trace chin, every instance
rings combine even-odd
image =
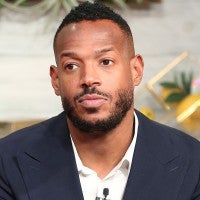
[[[95,123],[99,121],[102,121],[103,119],[103,121],[107,119],[109,116],[105,116],[104,114],[104,116],[96,114],[92,114],[91,116],[91,113],[88,117],[88,115],[84,116],[86,115],[83,116],[82,114],[81,118],[86,121],[93,123]]]

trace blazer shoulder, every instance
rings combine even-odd
[[[184,156],[188,155],[191,159],[199,160],[200,163],[200,156],[199,158],[200,150],[200,141],[199,141],[188,134],[183,132],[183,131],[170,127],[151,120],[147,118],[142,114],[138,112],[137,111],[137,115],[139,119],[139,123],[140,129],[146,136],[145,137],[152,145],[153,146],[162,146],[163,150],[166,149],[166,151],[169,151],[173,149],[173,150],[178,152]]]
[[[47,136],[51,134],[52,127],[55,127],[59,122],[63,117],[64,119],[64,114],[62,113],[57,116],[51,118],[44,121],[28,127],[22,129],[12,133],[5,137],[1,139],[0,140],[0,156],[3,152],[10,153],[16,153],[23,150],[25,148]]]

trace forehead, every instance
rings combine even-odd
[[[88,48],[90,46],[94,47],[96,45],[117,45],[115,46],[123,45],[128,42],[126,34],[121,30],[118,25],[110,20],[98,20],[96,21],[83,21],[76,23],[72,23],[63,27],[63,29],[58,33],[55,45],[55,52],[56,54],[66,48],[69,48],[82,45],[85,45],[85,48]]]

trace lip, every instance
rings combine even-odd
[[[104,104],[107,100],[105,97],[95,94],[89,94],[85,95],[83,97],[79,98],[78,103],[82,106],[86,108],[97,108]]]

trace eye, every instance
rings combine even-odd
[[[70,71],[76,70],[78,67],[78,65],[71,63],[66,65],[65,64],[65,69],[69,70]]]
[[[101,61],[101,64],[105,66],[109,66],[109,65],[113,64],[113,61],[109,59],[105,59]]]

